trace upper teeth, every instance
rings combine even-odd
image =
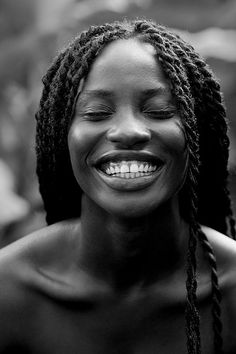
[[[111,162],[108,164],[106,164],[105,172],[110,175],[112,174],[127,173],[149,173],[156,170],[157,166],[147,162],[133,161],[122,161],[120,162]]]

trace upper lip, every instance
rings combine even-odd
[[[138,151],[140,152],[134,151],[119,151],[115,150],[117,151],[113,151],[104,154],[97,159],[96,160],[94,164],[96,166],[100,166],[105,163],[119,161],[135,161],[150,162],[157,165],[157,164],[164,163],[164,161],[159,157],[147,151]]]

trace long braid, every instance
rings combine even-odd
[[[178,110],[181,116],[186,136],[187,146],[189,154],[189,169],[185,185],[181,193],[185,202],[179,204],[183,209],[183,214],[190,224],[187,260],[187,281],[186,328],[188,353],[200,353],[200,321],[197,306],[196,256],[195,255],[197,240],[200,239],[209,259],[212,275],[212,309],[215,347],[216,353],[223,353],[216,348],[222,348],[220,312],[220,292],[218,282],[215,256],[207,239],[200,229],[199,221],[226,233],[227,219],[231,230],[231,234],[235,239],[235,226],[227,184],[228,173],[227,168],[229,141],[227,135],[227,126],[225,120],[225,112],[220,93],[220,87],[202,59],[195,52],[191,46],[162,26],[158,26],[150,21],[137,21],[130,22],[107,24],[103,26],[93,26],[76,38],[68,48],[60,54],[44,78],[44,88],[39,111],[36,116],[38,121],[36,142],[38,163],[37,168],[40,185],[40,190],[44,200],[48,223],[52,223],[60,220],[80,215],[80,209],[77,202],[81,197],[81,192],[72,172],[67,144],[67,133],[72,115],[80,80],[88,74],[92,63],[105,45],[118,38],[129,38],[136,37],[151,43],[156,49],[158,57],[165,73],[171,82],[172,93],[176,100]],[[211,163],[211,156],[216,151],[218,160]],[[210,194],[209,203],[206,197],[208,190]],[[68,187],[64,190],[64,185]],[[216,175],[212,178],[215,171]]]
[[[209,262],[211,266],[212,293],[212,311],[213,319],[214,341],[214,352],[217,354],[223,354],[223,346],[222,333],[221,310],[220,303],[222,299],[222,296],[219,288],[217,272],[217,265],[216,260],[213,249],[206,236],[204,232],[199,228],[198,236],[202,244],[204,249],[208,256]]]

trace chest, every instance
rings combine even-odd
[[[32,339],[32,353],[39,354],[46,354],[54,352],[60,354],[75,354],[79,353],[84,354],[150,354],[159,353],[163,354],[178,353],[187,353],[186,343],[184,306],[178,307],[173,306],[164,308],[159,306],[158,301],[153,301],[147,300],[133,303],[113,302],[102,304],[97,304],[86,302],[65,305],[57,304],[45,303],[31,327]],[[213,353],[211,346],[212,335],[210,324],[205,325],[208,335],[204,336],[204,346],[206,349],[204,353]]]

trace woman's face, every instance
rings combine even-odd
[[[69,131],[68,142],[71,161],[74,174],[81,188],[87,197],[109,213],[122,217],[135,217],[148,214],[166,203],[170,203],[176,200],[177,193],[184,183],[188,160],[184,134],[180,119],[167,81],[158,62],[154,56],[154,50],[151,45],[142,43],[135,39],[115,41],[107,46],[93,64],[77,103],[75,116]]]

